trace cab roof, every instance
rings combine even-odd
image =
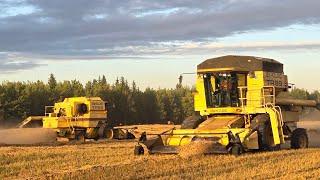
[[[198,72],[222,71],[238,71],[243,72],[258,71],[262,71],[279,73],[283,73],[283,64],[277,61],[272,59],[259,57],[249,56],[245,56],[227,55],[206,60],[197,66]]]

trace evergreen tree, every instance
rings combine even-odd
[[[98,96],[109,103],[108,110],[108,121],[113,125],[125,124],[160,123],[165,123],[168,121],[173,121],[177,123],[181,122],[186,116],[192,113],[193,109],[193,99],[191,93],[191,89],[184,87],[179,87],[175,89],[160,89],[156,90],[149,88],[141,92],[134,81],[129,85],[128,81],[123,77],[117,78],[113,85],[108,84],[104,75],[96,80],[88,81],[84,86],[77,80],[57,82],[54,75],[50,74],[47,84],[40,81],[34,82],[3,82],[0,86],[0,120],[5,121],[10,121],[14,120],[19,121],[27,116],[34,115],[44,115],[44,106],[52,105],[56,102],[63,101],[64,98],[78,96]],[[313,93],[310,98],[317,95]]]
[[[55,76],[52,74],[51,73],[48,80],[48,84],[51,90],[55,89],[57,85],[57,82]]]
[[[103,75],[101,81],[102,86],[103,85],[107,85],[107,81],[105,75]]]

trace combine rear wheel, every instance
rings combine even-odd
[[[308,148],[308,137],[306,129],[300,128],[298,128],[294,130],[291,137],[291,148],[294,149],[299,149]]]

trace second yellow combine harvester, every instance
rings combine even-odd
[[[280,146],[290,141],[291,147],[297,149],[308,147],[308,136],[306,130],[297,127],[297,123],[304,107],[310,107],[319,108],[319,104],[316,101],[291,99],[283,95],[289,90],[288,80],[283,70],[283,64],[271,59],[248,56],[225,56],[207,60],[197,66],[196,92],[194,94],[195,115],[186,119],[182,124],[180,129],[176,129],[165,132],[149,139],[145,133],[141,136],[139,144],[135,147],[135,154],[144,154],[144,149],[141,143],[146,146],[151,154],[158,153],[178,153],[180,146],[188,145],[193,142],[205,142],[211,144],[213,153],[230,153],[238,155],[246,151],[259,150],[278,150]]]
[[[72,98],[67,98],[62,102],[57,103],[53,106],[49,106],[45,107],[45,116],[31,116],[18,125],[19,128],[32,127],[41,127],[55,130],[59,137],[64,137],[73,140],[78,140],[83,141],[86,139],[134,139],[134,135],[130,132],[128,132],[132,129],[118,128],[114,128],[110,126],[107,120],[107,107],[105,102],[101,98],[97,97],[70,97]]]

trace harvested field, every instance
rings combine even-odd
[[[214,179],[227,179],[242,178],[269,179],[278,178],[282,179],[311,178],[316,178],[320,176],[320,149],[290,150],[284,150],[276,152],[250,153],[237,157],[226,155],[208,155],[192,154],[189,156],[165,155],[146,155],[137,157],[133,155],[133,150],[136,143],[127,141],[106,141],[104,142],[77,145],[41,146],[12,146],[0,147],[0,179],[46,179],[50,178],[55,179],[112,179],[116,178],[125,179],[165,179],[169,178],[174,179],[197,178]],[[150,129],[156,128],[151,126]],[[158,125],[157,128],[162,126]]]
[[[102,144],[69,145],[53,147],[6,147],[0,148],[0,179],[5,179],[9,178],[13,179],[20,178],[24,179],[33,178],[40,178],[42,179],[51,178],[55,179],[68,178],[82,179],[87,178],[93,179],[102,178],[119,178],[123,179],[138,178],[174,178],[174,179],[203,177],[223,179],[228,178],[255,178],[259,179],[270,178],[299,178],[320,177],[320,150],[316,149],[301,150],[297,151],[293,150],[286,150],[278,152],[272,152],[251,154],[247,154],[237,158],[229,155],[191,156],[187,158],[183,158],[173,155],[152,156],[148,155],[137,157],[133,155],[134,142],[107,142]]]

